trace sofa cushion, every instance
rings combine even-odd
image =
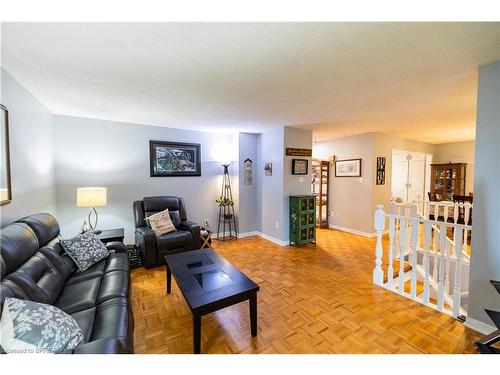
[[[100,303],[113,298],[122,297],[127,297],[130,283],[129,278],[129,273],[126,271],[119,270],[106,273],[102,276],[100,289],[97,298],[96,303]]]
[[[190,232],[186,231],[180,231],[182,230],[170,233],[161,236],[157,238],[158,251],[163,253],[176,250],[182,248],[186,249],[190,249],[192,245],[192,236]]]
[[[39,252],[37,252],[16,270],[5,277],[5,278],[20,287],[30,300],[37,302],[47,303],[52,304],[60,293],[64,286],[64,278],[57,269],[46,256]]]
[[[104,244],[94,233],[89,232],[81,234],[69,239],[65,239],[61,240],[61,244],[64,249],[77,265],[80,272],[84,271],[109,255],[109,251]]]
[[[0,337],[0,343],[6,352],[19,353],[38,353],[42,352],[57,353],[71,351],[79,345],[83,340],[83,335],[75,319],[61,310],[51,305],[39,303],[27,300],[22,300],[8,297],[6,299],[0,323],[2,335]]]
[[[84,280],[70,284],[66,284],[62,292],[59,297],[55,302],[55,306],[60,308],[67,313],[70,314],[94,307],[100,287],[101,277]]]
[[[128,274],[130,267],[128,259],[128,254],[126,253],[113,253],[107,258],[106,258],[104,269],[104,273],[106,273],[118,270],[126,271]]]
[[[7,275],[23,264],[27,260],[36,253],[39,247],[38,239],[34,232],[27,224],[21,223],[14,223],[2,228],[0,235],[0,271],[2,280]]]
[[[129,315],[129,303],[126,297],[120,297],[107,300],[97,305],[96,306],[96,311],[91,341],[110,337],[117,338],[127,341],[127,337],[129,336],[129,321],[131,317]]]
[[[96,311],[96,306],[88,309],[83,310],[72,313],[71,316],[74,318],[81,330],[84,338],[84,342],[90,341],[93,329]]]
[[[47,244],[53,239],[59,235],[60,230],[59,225],[56,219],[51,215],[47,213],[41,213],[37,214],[31,215],[18,220],[18,222],[25,223],[33,230],[37,237],[39,242],[39,246],[41,247]]]

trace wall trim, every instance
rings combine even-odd
[[[474,330],[485,335],[488,335],[496,330],[496,329],[497,328],[492,325],[483,322],[472,318],[471,317],[467,317],[465,322],[464,325],[469,328]]]
[[[286,246],[290,245],[288,241],[283,241],[258,231],[249,231],[251,232],[238,233],[238,239],[240,238],[244,238],[253,236],[257,236],[267,240],[276,244],[280,246]],[[214,238],[217,234],[218,233],[213,233]],[[229,232],[227,232],[226,235],[229,235]],[[222,237],[222,232],[221,235]]]
[[[371,238],[376,237],[376,233],[370,233],[349,228],[336,225],[333,224],[329,224],[329,228],[338,230],[354,234],[362,236]]]

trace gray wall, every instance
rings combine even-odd
[[[286,241],[283,230],[283,196],[284,192],[283,185],[284,137],[284,127],[277,127],[263,131],[258,137],[258,149],[257,177],[260,182],[257,188],[257,198],[259,202],[257,206],[258,226],[261,232],[266,235],[282,241]],[[264,169],[264,164],[269,162],[272,163],[273,171],[271,176],[265,176]]]
[[[312,178],[311,169],[311,157],[284,156],[284,182],[283,223],[283,237],[286,241],[289,237],[289,196],[294,195],[311,194],[311,182]],[[297,148],[312,149],[312,132],[308,130],[296,129],[298,128],[284,127],[284,148]],[[308,159],[308,174],[300,176],[292,174],[292,159]]]
[[[6,71],[2,67],[1,72],[1,103],[5,105],[9,111],[10,139],[11,173],[13,198],[11,203],[1,207],[1,226],[5,225],[23,216],[38,212],[48,212],[56,215],[55,196],[53,130],[51,115],[45,107],[40,103]]]
[[[335,177],[335,166],[331,165],[330,176],[329,209],[331,213],[328,223],[341,227],[366,233],[373,233],[373,214],[372,210],[373,166],[372,160],[373,156],[373,134],[365,134],[337,139],[326,142],[315,144],[313,150],[313,156],[323,160],[329,160],[329,155],[335,155],[337,160],[361,158],[361,178],[355,177]]]
[[[500,280],[500,138],[500,61],[491,64],[480,66],[479,73],[476,136],[473,229],[469,292],[470,294],[469,317],[491,325],[492,323],[484,311],[484,308],[500,311],[500,296],[489,283],[489,279]]]
[[[76,189],[81,186],[105,186],[108,190],[108,206],[98,208],[101,228],[125,227],[125,242],[134,242],[134,231],[132,202],[146,196],[163,195],[172,195],[181,196],[187,201],[188,219],[201,223],[207,218],[212,228],[216,230],[217,207],[214,200],[220,194],[222,169],[221,163],[234,158],[234,143],[232,134],[218,134],[177,129],[54,115],[56,150],[55,160],[56,170],[58,218],[60,222],[63,235],[72,235],[78,231],[89,210],[76,207]],[[201,143],[202,177],[150,177],[149,164],[149,140],[165,140]],[[233,163],[231,173],[238,173],[237,163]],[[237,178],[232,177],[237,192]]]
[[[257,187],[260,182],[257,175],[257,151],[258,134],[239,133],[239,156],[238,160],[239,166],[239,232],[244,233],[253,232],[259,230],[259,227],[257,221],[257,213],[258,209],[257,204]],[[244,161],[247,159],[252,160],[253,180],[251,185],[244,185]]]

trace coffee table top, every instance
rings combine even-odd
[[[192,311],[210,304],[236,296],[256,292],[260,287],[229,262],[210,248],[189,251],[165,256],[165,260],[189,306]]]

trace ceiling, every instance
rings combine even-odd
[[[2,66],[52,112],[59,114],[200,130],[257,132],[267,127],[283,125],[311,129],[318,141],[367,132],[381,132],[419,141],[442,143],[474,139],[478,65],[500,59],[500,23],[2,23]]]

